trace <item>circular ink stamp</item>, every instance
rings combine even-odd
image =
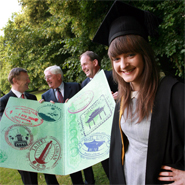
[[[59,120],[61,116],[61,112],[62,112],[60,108],[55,105],[50,103],[51,104],[45,104],[39,107],[38,110],[38,114],[44,121],[49,122],[54,122]]]
[[[59,142],[53,137],[52,136],[48,137],[42,138],[35,142],[29,150],[28,157],[30,164],[32,168],[38,171],[47,170],[45,169],[50,169],[54,168],[57,164],[58,160],[62,157],[60,157],[61,153],[61,148]]]
[[[93,91],[89,91],[91,90],[87,91],[86,91],[80,95],[76,97],[73,101],[69,106],[68,111],[69,113],[73,114],[83,111],[91,102],[94,96],[94,95]]]
[[[79,153],[80,153],[82,157],[89,159],[94,159],[109,153],[110,141],[110,136],[109,136],[104,133],[96,133],[92,135],[84,138],[81,141],[79,145]]]
[[[6,153],[7,152],[2,151],[1,149],[0,152],[0,163],[3,163],[5,160],[6,162],[6,160],[8,157]]]
[[[19,150],[23,150],[27,149],[32,145],[33,141],[33,136],[29,128],[26,127],[18,124],[14,125],[13,125],[8,128],[5,133],[5,139],[8,144],[13,148]]]
[[[5,113],[6,117],[10,119],[12,121],[17,124],[25,125],[26,126],[30,126],[32,127],[41,125],[43,123],[43,119],[42,119],[38,116],[38,112],[36,110],[23,106],[12,106],[14,107],[9,107],[5,109]]]

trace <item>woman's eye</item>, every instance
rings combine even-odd
[[[127,55],[130,57],[133,57],[137,54],[131,53]]]
[[[113,58],[111,59],[115,62],[119,60],[119,58]]]

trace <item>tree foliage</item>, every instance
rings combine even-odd
[[[22,13],[18,14],[14,13],[4,29],[4,36],[0,38],[0,53],[1,57],[0,62],[1,70],[0,87],[3,92],[9,91],[10,86],[7,80],[7,76],[11,68],[16,67],[22,67],[28,70],[31,81],[30,89],[40,89],[38,90],[49,88],[44,80],[44,76],[43,72],[45,68],[51,65],[59,65],[63,69],[65,81],[73,81],[82,82],[85,77],[81,69],[79,59],[80,55],[87,50],[91,50],[94,51],[102,57],[102,68],[110,70],[111,68],[110,62],[107,56],[107,51],[108,47],[91,42],[98,28],[113,2],[114,1],[80,0],[19,0],[22,6]],[[163,21],[159,28],[159,37],[156,39],[150,38],[150,42],[155,51],[158,62],[162,70],[167,74],[175,75],[184,79],[184,21],[185,16],[184,11],[184,2],[180,0],[152,1],[143,0],[141,1],[125,1],[126,3],[130,3],[135,6],[152,12],[164,20]]]

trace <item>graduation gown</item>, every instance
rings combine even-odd
[[[184,170],[184,132],[185,134],[184,123],[185,118],[184,109],[184,84],[179,82],[175,79],[171,77],[164,77],[159,86],[154,103],[154,106],[152,112],[151,124],[149,133],[148,150],[147,155],[145,184],[165,184],[161,181],[158,181],[158,177],[161,170],[161,165],[167,165],[179,169]],[[123,132],[120,129],[119,121],[120,103],[117,103],[115,110],[113,121],[112,131],[111,135],[110,154],[109,162],[110,168],[110,184],[126,184],[124,176],[124,169],[122,163],[124,160],[124,153],[126,149],[127,139]]]

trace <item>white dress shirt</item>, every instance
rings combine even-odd
[[[60,86],[57,88],[59,88],[61,93],[64,99],[64,83],[62,82]],[[57,98],[57,91],[58,90],[54,89],[55,94],[56,98]],[[59,99],[57,99],[57,100],[58,100]]]
[[[21,97],[22,93],[12,88],[11,87],[11,91],[19,98],[23,98]],[[23,93],[24,95],[25,100],[26,98],[25,93]]]

